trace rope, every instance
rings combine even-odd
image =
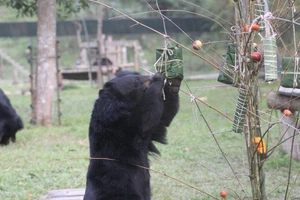
[[[297,82],[299,71],[298,73],[299,69],[298,65],[299,63],[299,58],[295,58],[294,73],[293,84],[293,88],[297,88],[298,86],[298,82]]]

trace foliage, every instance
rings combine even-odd
[[[17,10],[18,10],[18,16],[20,15],[31,16],[35,15],[37,11],[37,1],[35,0],[1,0],[0,5],[4,5],[8,7],[11,7]]]
[[[37,14],[37,0],[1,0],[0,2],[0,6],[3,5],[10,7],[17,10],[18,12],[18,16],[29,16],[31,17]],[[58,0],[57,3],[57,11],[58,15],[62,17],[66,17],[72,13],[75,13],[80,11],[80,9],[84,9],[88,7],[88,4],[86,0],[78,0],[75,4],[73,0]]]

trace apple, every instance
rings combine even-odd
[[[256,31],[260,29],[260,26],[257,24],[253,24],[251,27],[252,30]]]
[[[196,51],[197,50],[201,49],[202,45],[202,42],[199,40],[195,40],[193,43],[193,47]]]
[[[292,113],[289,109],[285,109],[284,111],[284,115],[288,117],[289,117],[293,114]]]
[[[227,194],[225,190],[223,190],[220,192],[220,196],[224,198],[226,198]]]
[[[261,59],[261,54],[258,52],[253,52],[251,55],[252,60],[256,61],[254,62],[259,62]]]

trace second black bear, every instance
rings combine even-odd
[[[9,99],[0,88],[0,145],[5,145],[9,144],[10,141],[15,142],[16,140],[16,132],[22,129],[23,128],[23,124],[22,120],[15,110],[12,106]]]
[[[164,85],[164,76],[158,73],[153,76],[129,75],[116,78],[106,83],[103,89],[99,91],[99,97],[95,103],[91,118],[89,130],[90,154],[90,161],[87,176],[87,181],[84,199],[87,200],[147,200],[151,199],[150,182],[150,175],[148,170],[137,166],[149,167],[148,154],[151,152],[159,154],[159,152],[152,141],[166,143],[166,127],[170,125],[179,108],[179,100],[178,93],[173,93],[168,84]],[[165,96],[165,101],[163,98],[163,89]]]

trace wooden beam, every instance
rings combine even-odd
[[[267,104],[268,108],[273,109],[277,109],[283,111],[284,109],[288,109],[292,111],[292,112],[300,110],[300,97],[284,96],[274,92],[272,92],[267,95]]]
[[[47,195],[41,197],[40,200],[82,200],[85,192],[85,189],[83,188],[79,188],[77,189],[71,189],[53,190],[49,191]]]

